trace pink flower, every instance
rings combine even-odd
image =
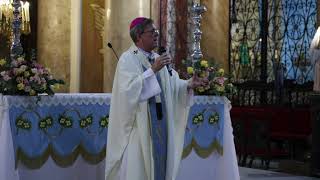
[[[29,81],[26,79],[24,79],[23,82],[25,85],[29,84]]]
[[[43,69],[44,68],[41,64],[35,63],[34,66],[38,69]]]
[[[225,78],[223,77],[218,77],[217,79],[216,77],[216,82],[221,85],[223,85],[225,80]]]
[[[38,73],[41,74],[45,73],[44,72],[44,71],[41,67],[39,70],[38,68]]]
[[[13,68],[13,73],[14,75],[18,75],[20,73],[20,69],[18,68]]]
[[[6,76],[3,76],[3,79],[6,81],[8,81],[12,78],[8,75],[4,75]]]

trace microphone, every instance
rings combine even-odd
[[[108,41],[107,45],[111,50],[112,48],[112,50],[118,61],[119,61],[119,58],[117,54],[113,48],[111,43],[109,42]]]
[[[159,55],[161,55],[165,53],[166,53],[166,48],[162,46],[160,46],[158,50]],[[167,65],[167,69],[171,77],[172,75],[172,71],[171,64],[167,64],[166,67]]]

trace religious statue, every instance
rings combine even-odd
[[[320,92],[320,27],[318,27],[317,31],[311,43],[310,52],[312,64],[314,64],[314,85],[313,90],[317,92]]]
[[[239,49],[240,47],[239,52],[240,50],[240,62],[242,65],[246,65],[249,64],[249,51],[247,39],[246,35],[245,35],[242,40],[242,44],[241,42]]]

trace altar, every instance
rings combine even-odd
[[[89,179],[104,180],[105,176],[104,171],[105,156],[108,127],[109,107],[111,94],[57,94],[53,96],[43,96],[39,99],[35,97],[11,96],[0,96],[0,180],[84,180]],[[186,130],[183,156],[177,180],[193,179],[202,180],[212,179],[235,180],[239,179],[239,175],[229,112],[231,108],[230,101],[226,97],[210,96],[195,96],[190,111]]]

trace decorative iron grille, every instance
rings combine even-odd
[[[267,78],[267,82],[271,82],[275,80],[276,73],[275,69],[279,61],[283,66],[283,79],[289,79],[301,84],[313,80],[313,66],[310,60],[309,49],[311,41],[315,33],[316,27],[316,20],[317,0],[267,0],[267,7],[262,9],[262,0],[231,0],[230,17],[231,17],[230,60],[230,71],[233,76],[233,80],[237,82],[241,82],[249,80],[260,80],[261,73],[266,73]],[[261,31],[266,25],[268,29],[267,36],[267,72],[261,72],[261,44],[263,35]],[[263,11],[268,11],[268,16],[267,23],[262,25],[262,17]]]
[[[236,99],[230,98],[241,105],[277,104],[282,103],[293,105],[309,103],[307,99],[312,88],[313,74],[313,65],[310,58],[309,49],[312,39],[316,31],[317,0],[230,0],[230,53],[229,64],[233,82],[240,88],[246,89],[239,89]],[[242,90],[244,94],[241,95]],[[249,92],[248,96],[245,95]]]
[[[232,0],[231,5],[231,13],[230,15],[232,24],[231,28],[230,57],[230,72],[232,75],[234,81],[238,82],[242,82],[248,80],[260,80],[260,73],[261,57],[259,52],[261,48],[260,33],[260,27],[259,2],[251,0]]]

